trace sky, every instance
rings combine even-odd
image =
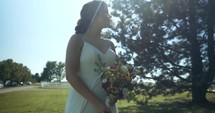
[[[42,73],[47,61],[58,61],[65,62],[65,57],[67,44],[70,38],[75,32],[74,28],[75,28],[77,22],[80,17],[80,11],[83,5],[91,0],[0,0],[0,61],[11,59],[17,63],[21,63],[26,66],[30,69],[32,74],[38,73]]]

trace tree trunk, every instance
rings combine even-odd
[[[214,78],[215,74],[215,61],[214,57],[215,59],[214,46],[214,29],[215,21],[214,23],[215,17],[215,11],[213,7],[215,5],[215,1],[213,0],[209,0],[208,3],[209,1],[208,6],[208,13],[207,24],[208,28],[207,26],[208,32],[208,56],[209,64],[209,68],[207,76],[207,80],[208,86],[209,87]]]
[[[206,96],[206,92],[207,88],[205,86],[205,81],[203,77],[203,73],[202,68],[203,70],[202,60],[200,50],[200,45],[197,39],[197,33],[196,18],[196,5],[195,0],[189,0],[189,4],[190,8],[189,13],[189,19],[190,29],[189,33],[188,38],[191,44],[191,58],[192,68],[191,72],[192,78],[192,102],[195,103],[203,103],[207,102]]]
[[[207,88],[204,86],[193,86],[192,91],[192,102],[194,103],[201,104],[199,103],[204,103],[208,102],[206,98],[206,96]]]

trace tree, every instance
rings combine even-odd
[[[174,94],[175,92],[192,91],[192,101],[195,103],[202,103],[207,102],[206,96],[207,90],[211,85],[215,75],[214,39],[214,32],[215,12],[213,6],[215,6],[214,0],[150,0],[152,1],[144,0],[112,0],[112,6],[113,10],[112,15],[116,18],[118,18],[118,22],[112,29],[112,33],[110,36],[115,38],[122,46],[125,50],[125,52],[119,54],[128,61],[133,61],[135,66],[139,68],[142,72],[141,77],[145,79],[152,79],[155,81],[155,85],[146,91],[149,97],[161,94]]]
[[[13,72],[12,71],[10,68],[11,68],[13,64],[13,60],[11,59],[10,59],[0,62],[0,80],[2,80],[5,85],[5,83],[6,81],[11,79],[11,74],[9,74]]]
[[[41,81],[45,81],[50,82],[55,78],[55,71],[57,64],[56,63],[58,62],[54,61],[48,61],[46,64],[46,66],[43,70],[42,74],[41,75]]]
[[[62,79],[64,79],[66,75],[65,74],[65,64],[61,62],[60,61],[57,65],[56,70],[56,78],[59,83]]]
[[[36,74],[32,75],[32,79],[36,82],[40,82],[41,80],[40,79],[40,75],[38,73],[34,73]]]
[[[4,83],[8,80],[18,82],[24,82],[30,80],[31,80],[31,72],[29,68],[20,63],[13,62],[13,60],[11,59],[6,59],[8,60],[1,61],[0,64],[0,81],[1,79]]]
[[[43,81],[47,81],[50,82],[55,79],[60,82],[65,76],[64,72],[63,74],[65,68],[65,64],[61,62],[57,63],[56,61],[49,61],[46,63],[46,67],[44,68],[40,78],[42,82]]]
[[[14,66],[12,76],[13,74],[13,78],[12,81],[22,82],[29,81],[33,78],[32,77],[30,69],[26,66],[22,65],[24,64],[19,64],[15,63]]]

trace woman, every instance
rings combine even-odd
[[[115,105],[109,108],[106,107],[105,102],[106,94],[101,86],[101,82],[99,77],[100,73],[96,72],[94,68],[97,68],[96,62],[100,59],[105,63],[105,66],[109,66],[114,64],[115,56],[115,50],[114,46],[112,42],[106,39],[101,38],[101,30],[104,28],[110,27],[110,19],[111,17],[108,12],[107,4],[101,1],[93,1],[86,4],[82,7],[81,14],[81,18],[78,22],[78,24],[75,29],[76,30],[76,34],[72,36],[68,44],[66,55],[66,76],[67,80],[71,85],[65,109],[65,113],[118,113]]]

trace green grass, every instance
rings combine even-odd
[[[188,103],[178,104],[174,103],[170,104],[166,104],[164,103],[162,104],[154,104],[146,105],[136,106],[120,107],[119,108],[120,113],[215,113],[214,104],[209,104],[209,106],[195,106]]]
[[[157,96],[148,101],[148,104],[138,105],[134,102],[131,102],[127,103],[127,101],[119,101],[118,104],[120,113],[215,113],[215,94],[207,94],[207,98],[209,99],[210,103],[207,104],[195,105],[191,103],[191,95],[189,92],[185,92],[183,93],[177,94],[173,96],[167,96],[165,97],[161,95]],[[144,99],[145,98],[140,96],[140,99]],[[211,102],[212,101],[214,102]]]
[[[8,93],[0,94],[0,113],[64,113],[64,109],[68,92],[68,88],[53,88],[55,89],[49,88],[42,89],[40,88],[35,88],[32,90],[20,91]],[[191,97],[187,97],[188,93],[181,93],[183,94],[178,94],[174,96],[168,97],[159,96],[149,101],[149,104],[145,105],[138,105],[134,102],[128,102],[124,100],[118,101],[117,105],[119,110],[119,113],[215,113],[215,104],[209,103],[211,104],[203,105],[193,105],[189,102]],[[215,100],[215,96],[214,94],[210,94],[206,96],[211,100]]]
[[[67,95],[68,90],[66,89],[34,89],[36,90],[26,91],[22,91],[14,92],[10,93],[0,94],[0,113],[63,113]]]

